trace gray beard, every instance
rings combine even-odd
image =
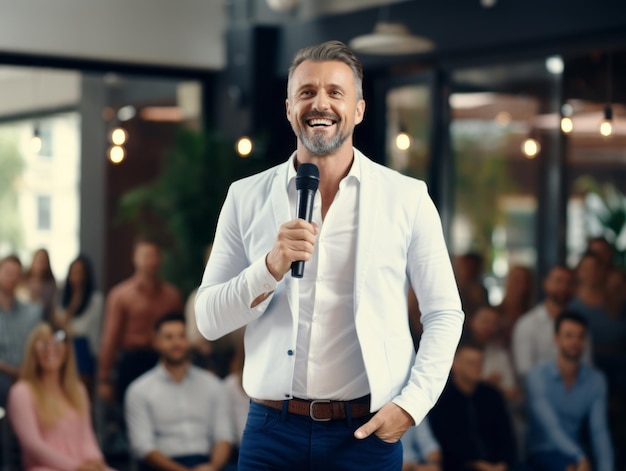
[[[308,151],[315,156],[326,156],[331,154],[338,150],[344,142],[348,139],[349,135],[347,133],[343,135],[337,133],[328,139],[325,138],[322,133],[318,133],[314,132],[312,138],[303,130],[299,133],[298,137]]]

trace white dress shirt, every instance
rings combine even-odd
[[[311,260],[306,263],[303,278],[299,280],[300,311],[296,349],[293,393],[296,397],[313,399],[320,398],[339,400],[355,399],[369,394],[369,387],[354,321],[354,307],[353,303],[360,167],[356,158],[347,176],[340,183],[339,189],[324,219],[321,213],[321,195],[318,191],[315,196],[312,219],[319,227],[315,248]],[[291,209],[296,214],[297,191],[295,185],[296,170],[294,165],[290,165],[288,172],[288,190]]]
[[[125,399],[125,413],[132,453],[138,458],[143,459],[152,451],[158,451],[169,457],[196,455],[210,455],[213,447],[217,442],[224,441],[231,442],[233,438],[232,423],[229,416],[229,400],[227,391],[221,380],[214,374],[191,365],[182,381],[177,383],[162,365],[160,363],[129,385]]]
[[[437,400],[446,382],[463,324],[463,313],[438,213],[423,182],[406,176],[373,162],[354,148],[354,157],[359,169],[355,266],[352,300],[352,316],[371,395],[371,410],[376,411],[391,400],[410,414],[418,424]],[[209,339],[215,339],[246,325],[244,342],[246,354],[243,377],[244,390],[250,397],[270,400],[289,399],[295,396],[296,359],[303,311],[301,305],[301,282],[287,274],[277,283],[266,267],[265,258],[274,245],[280,225],[295,217],[288,190],[288,175],[295,153],[289,161],[232,184],[220,213],[212,251],[196,299],[196,318],[200,332]],[[407,299],[409,282],[415,292],[420,306],[423,332],[417,357],[409,329]],[[327,338],[320,339],[315,326],[311,336],[312,341],[331,343],[340,341],[333,332],[326,331]],[[252,302],[264,293],[271,293],[264,301],[253,307]],[[315,309],[323,296],[316,285]],[[315,248],[323,250],[333,246],[323,242]],[[333,377],[323,388],[339,384]],[[316,385],[306,384],[308,395]],[[334,230],[335,225],[330,214],[329,225]]]

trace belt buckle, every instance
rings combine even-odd
[[[321,400],[315,399],[317,400],[312,400],[309,405],[309,415],[310,417],[313,421],[322,422],[330,421],[332,417],[326,418],[317,418],[314,413],[314,405],[317,403],[323,403],[330,404],[331,401],[327,399],[325,400]],[[331,409],[331,416],[332,414],[332,407]]]

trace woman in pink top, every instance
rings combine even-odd
[[[89,399],[86,390],[78,378],[72,345],[64,331],[60,330],[54,331],[51,326],[45,323],[39,323],[33,330],[27,343],[20,380],[11,388],[8,401],[9,418],[22,448],[23,467],[27,471],[108,471],[96,441],[91,424]]]

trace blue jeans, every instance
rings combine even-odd
[[[251,401],[248,417],[241,444],[238,463],[238,471],[294,471],[342,471],[347,470],[370,471],[400,471],[402,466],[402,442],[386,443],[374,435],[362,440],[354,438],[353,433],[360,426],[369,420],[370,416],[356,419],[336,420],[325,422],[317,422],[308,417],[288,413],[285,408],[281,411]]]

